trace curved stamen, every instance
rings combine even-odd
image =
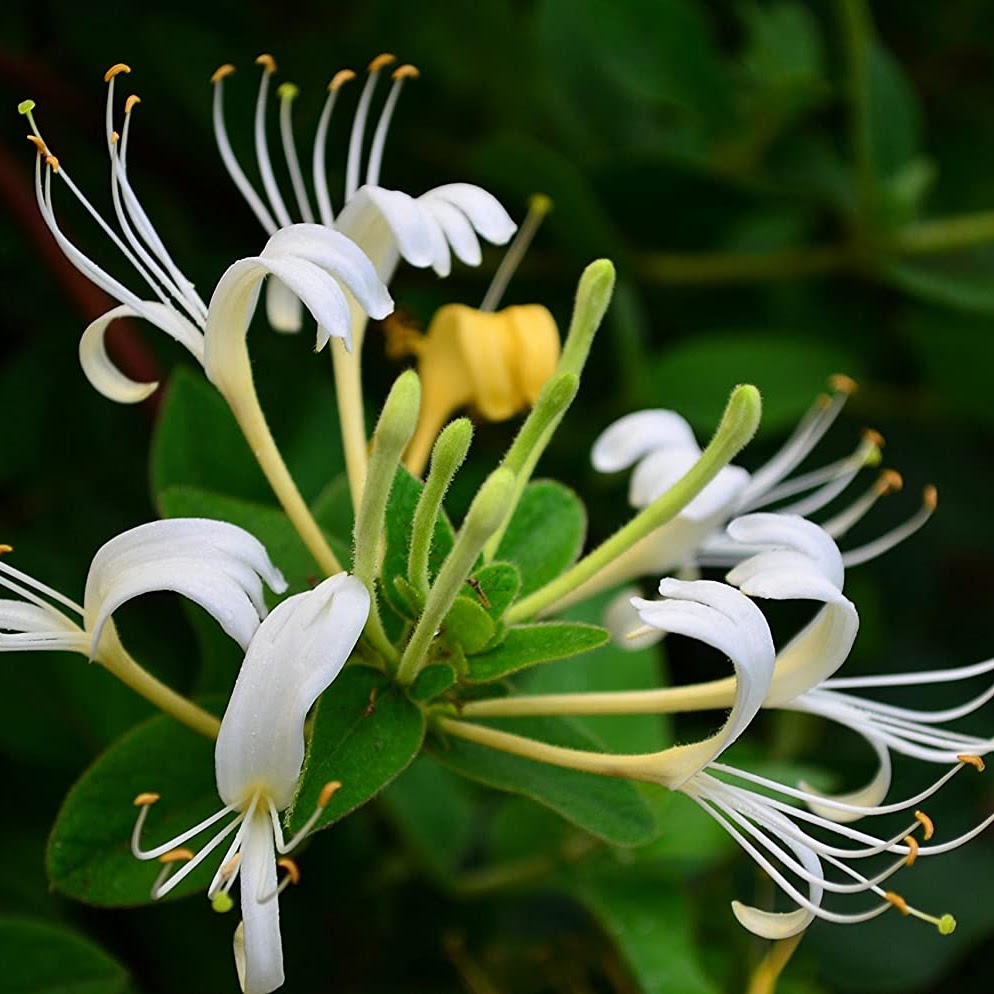
[[[279,853],[286,854],[292,851],[309,833],[335,794],[343,785],[338,781],[330,781],[324,785],[320,793],[315,809],[301,828],[289,841],[285,843],[278,812],[270,799],[268,803],[269,813],[273,825],[276,848]]]
[[[821,527],[834,539],[839,539],[864,517],[881,498],[900,491],[903,486],[903,480],[900,474],[890,469],[885,469],[867,492],[833,517],[821,523]]]
[[[384,103],[371,145],[367,169],[366,183],[374,186],[378,184],[384,150],[389,128],[402,86],[406,79],[416,79],[419,75],[418,69],[412,65],[406,64],[398,67],[392,74],[393,84]]]
[[[339,89],[356,76],[355,71],[344,69],[335,74],[328,87],[328,93],[316,131],[312,159],[312,169],[313,179],[321,222],[329,227],[334,223],[334,216],[328,188],[325,161],[327,135],[331,117],[337,98]]]
[[[244,822],[244,814],[239,814],[234,820],[227,825],[203,846],[192,859],[185,863],[181,869],[169,878],[152,893],[152,897],[157,900],[163,897],[182,882],[189,875],[238,827]]]
[[[134,856],[141,860],[157,859],[165,853],[177,848],[236,809],[234,805],[228,805],[208,817],[193,827],[181,833],[169,841],[150,850],[142,850],[140,846],[140,838],[150,807],[160,799],[158,794],[150,793],[142,793],[136,797],[134,803],[140,810],[131,836],[131,849]]]
[[[224,117],[223,102],[223,80],[236,71],[233,65],[225,64],[218,68],[211,77],[211,81],[214,85],[213,112],[213,124],[217,146],[223,162],[230,177],[269,236],[275,234],[279,227],[244,173],[234,153],[228,136]]]
[[[190,849],[178,848],[166,853],[159,857],[159,861],[163,866],[151,889],[151,894],[154,900],[157,890],[170,878],[177,863],[194,859],[194,854]]]
[[[244,813],[240,828],[221,861],[208,887],[207,895],[212,901],[226,882],[232,883],[240,868],[240,850],[245,834],[256,811],[260,799],[259,794],[254,794]]]
[[[523,258],[545,216],[552,210],[552,199],[543,194],[534,194],[529,199],[528,212],[512,243],[506,252],[480,305],[480,311],[495,311],[511,279]]]
[[[299,868],[294,860],[287,856],[277,860],[277,866],[286,870],[286,874],[276,887],[268,893],[257,894],[257,902],[266,903],[276,898],[289,886],[298,884],[301,877]]]
[[[78,604],[58,591],[44,584],[18,569],[0,560],[0,586],[16,592],[27,600],[43,608],[51,608],[50,604],[40,598],[34,591],[48,597],[82,617],[84,613],[83,607]],[[12,576],[33,589],[26,589],[19,584],[5,577]],[[13,551],[11,546],[0,546],[0,554]]]
[[[994,684],[991,684],[986,690],[962,704],[947,709],[930,711],[909,709],[860,698],[853,700],[850,695],[832,690],[818,689],[817,700],[827,699],[832,706],[837,705],[842,712],[854,708],[860,713],[872,717],[883,716],[907,720],[926,725],[944,723],[957,720],[977,710],[994,697]]]
[[[257,57],[256,63],[263,67],[256,104],[254,123],[254,136],[257,159],[264,189],[268,198],[270,206],[281,228],[290,226],[292,221],[283,200],[276,182],[269,153],[265,121],[266,103],[270,78],[276,71],[276,63],[272,56],[265,53]]]
[[[855,677],[832,677],[821,684],[822,689],[840,690],[887,687],[953,682],[987,674],[994,671],[994,657],[988,660],[955,668],[915,672],[911,671],[897,674],[880,674]]]
[[[346,174],[345,203],[349,201],[358,189],[362,148],[369,109],[374,90],[381,70],[395,61],[395,55],[383,53],[372,60],[368,67],[368,76],[359,100],[350,137]]]
[[[896,546],[922,528],[936,510],[938,501],[936,488],[930,485],[924,489],[922,507],[905,522],[875,540],[857,548],[843,553],[843,563],[846,568],[857,566],[878,557]]]
[[[279,118],[282,146],[296,200],[303,220],[308,223],[313,223],[314,219],[301,170],[293,133],[292,118],[292,103],[300,91],[294,83],[285,82],[277,90],[277,96],[280,102]]]

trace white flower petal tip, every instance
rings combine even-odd
[[[800,908],[787,912],[767,912],[736,900],[731,903],[732,911],[741,925],[750,932],[762,938],[773,940],[780,940],[801,934],[816,918],[814,913]]]
[[[635,412],[619,419],[606,428],[596,440],[591,452],[591,461],[597,471],[605,473],[617,472],[633,465],[645,456],[658,449],[673,447],[696,447],[696,441],[692,430],[686,420],[672,410],[653,409]]]
[[[626,651],[636,651],[658,644],[666,634],[653,627],[642,624],[633,600],[637,592],[634,587],[620,593],[613,599],[604,612],[604,625],[609,630],[613,644]]]
[[[247,647],[266,612],[262,582],[278,593],[286,589],[286,581],[270,560],[263,545],[247,531],[227,523],[206,519],[180,518],[151,522],[132,529],[107,542],[94,556],[87,579],[84,600],[85,627],[91,638],[91,653],[96,655],[105,625],[113,612],[130,599],[151,591],[170,590],[188,597],[214,616],[225,631],[243,647]]]
[[[298,333],[302,326],[302,305],[300,300],[288,287],[275,277],[270,277],[266,285],[266,312],[269,323],[275,331],[286,334]]]

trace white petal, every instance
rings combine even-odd
[[[45,633],[52,632],[81,633],[82,629],[54,607],[45,607],[19,600],[0,599],[0,630],[21,633]]]
[[[844,573],[841,554],[835,542],[821,527],[798,516],[774,513],[757,513],[739,517],[729,524],[728,531],[732,538],[747,545],[757,545],[772,548],[792,549],[807,556],[838,589],[843,589]]]
[[[629,502],[635,508],[647,507],[682,479],[700,458],[700,451],[694,446],[658,450],[647,455],[639,462],[630,479]],[[693,520],[727,516],[748,480],[748,473],[739,467],[725,466],[680,512],[680,516]]]
[[[131,317],[156,318],[155,325],[185,346],[199,362],[203,362],[203,336],[195,326],[173,309],[157,302],[145,302],[146,314],[140,314],[127,305],[116,306],[89,324],[82,335],[79,346],[79,358],[84,373],[95,389],[107,398],[120,403],[137,403],[151,395],[159,387],[157,382],[139,383],[126,376],[114,364],[106,351],[105,338],[107,329],[114,320]]]
[[[638,593],[637,588],[629,588],[620,592],[605,609],[603,617],[603,624],[610,632],[613,643],[618,647],[627,651],[636,651],[656,644],[664,638],[665,633],[653,628],[647,628],[642,622],[632,600]],[[635,630],[643,630],[637,637],[629,637]]]
[[[512,237],[517,227],[499,201],[488,192],[477,186],[465,183],[453,183],[437,187],[422,196],[420,200],[445,200],[457,208],[466,216],[473,227],[483,238],[494,244],[503,245]]]
[[[84,597],[84,620],[95,651],[108,618],[121,604],[143,593],[170,589],[194,600],[215,617],[229,635],[246,647],[265,613],[260,577],[275,591],[281,592],[287,585],[260,542],[242,528],[223,522],[200,519],[170,519],[144,524],[116,536],[97,551],[89,570]]]
[[[241,848],[240,877],[242,921],[236,933],[234,948],[240,983],[245,994],[270,994],[284,983],[283,951],[281,941],[278,898],[272,896],[277,888],[277,876],[273,830],[268,811],[257,811],[246,826]],[[267,896],[271,899],[264,901],[258,899]]]
[[[853,791],[837,794],[823,793],[802,780],[797,784],[800,789],[835,802],[867,808],[875,808],[882,803],[890,788],[892,777],[889,751],[877,741],[866,736],[876,753],[878,760],[878,768],[872,779],[862,787]],[[829,820],[841,823],[854,822],[864,817],[864,813],[851,812],[827,805],[820,805],[813,801],[808,801],[808,807],[816,814]]]
[[[284,333],[295,333],[300,331],[302,324],[302,305],[300,299],[288,287],[275,277],[270,277],[266,287],[266,308],[267,318],[271,327],[276,331]]]
[[[650,409],[629,414],[609,425],[595,441],[591,454],[592,464],[597,471],[606,473],[619,471],[632,465],[644,456],[657,449],[672,447],[698,447],[689,424],[679,415],[670,410]]]
[[[290,597],[275,608],[252,639],[222,721],[215,752],[218,791],[226,803],[244,802],[246,792],[262,786],[280,811],[291,801],[304,757],[304,719],[316,699],[341,671],[364,627],[369,608],[369,594],[361,582],[343,572],[324,581],[312,591]]]
[[[440,198],[429,201],[422,197],[421,204],[429,203],[432,216],[440,228],[448,244],[460,261],[467,265],[478,266],[482,260],[481,248],[472,224],[467,220],[466,215],[450,203]]]
[[[772,679],[775,653],[771,634],[762,613],[753,602],[732,587],[713,581],[682,581],[665,578],[660,584],[660,593],[668,600],[656,601],[633,600],[643,622],[664,631],[685,635],[699,640],[725,653],[732,661],[736,676],[735,699],[725,724],[715,735],[696,743],[672,748],[661,754],[660,780],[671,789],[678,788],[735,741],[763,705]]]

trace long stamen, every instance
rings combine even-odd
[[[257,808],[260,799],[258,794],[254,794],[243,815],[241,825],[219,865],[208,887],[207,896],[213,901],[225,883],[233,883],[233,878],[238,872],[240,865],[239,853],[242,842]],[[225,891],[231,887],[224,887]]]
[[[490,312],[496,309],[510,281],[524,256],[544,218],[552,209],[552,199],[543,194],[534,194],[529,198],[528,212],[512,243],[506,252],[480,305],[480,311]]]
[[[903,480],[900,474],[893,470],[885,469],[865,494],[833,517],[821,523],[821,527],[834,539],[840,538],[865,516],[882,497],[898,492],[903,488]]]
[[[150,850],[142,850],[140,846],[140,838],[150,807],[160,800],[160,795],[149,792],[138,794],[134,801],[135,806],[140,809],[131,837],[131,849],[134,856],[141,860],[156,859],[168,852],[179,847],[184,843],[208,828],[236,809],[234,805],[228,805],[208,817],[196,825],[165,843]]]
[[[362,151],[366,122],[372,97],[381,70],[396,61],[395,55],[383,53],[372,60],[368,67],[368,76],[359,100],[350,137],[347,163],[345,197],[346,204],[358,189]]]
[[[213,124],[217,146],[223,162],[229,175],[268,235],[273,235],[279,227],[241,168],[232,148],[227,132],[223,107],[223,81],[236,70],[231,64],[225,64],[218,68],[211,77],[211,81],[214,86],[213,111]]]
[[[303,220],[308,223],[314,223],[314,218],[300,166],[293,132],[292,117],[292,107],[294,100],[299,93],[299,89],[294,83],[284,82],[277,90],[277,96],[280,102],[279,120],[282,145],[296,200]]]
[[[831,678],[823,682],[822,687],[830,690],[860,689],[953,682],[987,674],[994,671],[994,658],[962,667],[943,670],[935,670],[894,674],[881,674],[858,677]]]
[[[158,858],[162,868],[151,889],[153,898],[161,886],[170,878],[177,863],[190,861],[194,858],[194,854],[190,849],[179,848],[169,851]]]
[[[393,84],[384,103],[371,145],[366,178],[367,185],[378,185],[384,150],[390,124],[403,83],[407,79],[417,79],[421,73],[414,65],[406,64],[398,67],[392,74]]]
[[[272,56],[265,53],[257,57],[256,63],[263,67],[255,110],[254,129],[255,146],[259,168],[264,188],[272,211],[279,223],[279,227],[289,227],[292,221],[281,195],[274,175],[268,148],[265,120],[266,103],[270,78],[276,71],[276,63]]]
[[[277,851],[283,854],[291,852],[309,833],[334,796],[342,785],[340,781],[330,781],[324,785],[320,793],[315,809],[302,827],[289,841],[285,843],[276,808],[270,802],[270,814],[274,828],[274,835]]]
[[[938,500],[936,488],[930,485],[924,489],[922,508],[905,522],[882,536],[864,545],[843,553],[843,563],[846,568],[857,566],[876,558],[893,548],[922,528],[936,510]]]
[[[286,870],[286,874],[276,887],[268,893],[257,895],[257,902],[266,903],[276,898],[289,886],[298,884],[301,877],[299,868],[294,860],[287,856],[277,860],[277,866]]]
[[[234,820],[227,825],[202,847],[178,872],[171,876],[151,894],[154,900],[160,899],[181,883],[188,876],[237,828],[244,823],[245,814],[239,814]]]
[[[934,925],[942,935],[950,935],[955,931],[957,923],[954,917],[948,913],[941,916],[934,916],[926,913],[908,904],[903,897],[893,892],[888,892],[884,895],[886,900],[894,906],[905,916],[910,915]]]
[[[325,161],[327,137],[328,129],[339,91],[345,84],[355,78],[355,72],[347,68],[336,73],[328,86],[328,94],[319,121],[315,136],[312,160],[313,179],[321,222],[330,227],[335,221],[328,188]]]
[[[38,597],[33,591],[37,591],[71,610],[82,617],[85,611],[80,605],[56,590],[4,562],[0,561],[0,585],[15,591],[28,600],[42,607],[52,607],[48,603]],[[5,574],[13,577],[30,587],[30,591],[4,578]],[[0,545],[0,554],[12,552],[13,548],[8,545]]]

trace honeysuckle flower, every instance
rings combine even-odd
[[[267,612],[263,594],[263,580],[277,594],[286,589],[286,582],[257,539],[239,527],[224,522],[194,518],[161,520],[140,525],[111,539],[96,552],[88,572],[82,605],[8,564],[0,560],[0,585],[22,599],[0,599],[0,652],[74,650],[101,664],[152,701],[187,721],[198,717],[188,711],[192,706],[157,682],[132,659],[121,643],[111,615],[125,603],[145,593],[168,590],[180,593],[213,614],[226,633],[246,648]],[[199,727],[213,734],[215,727],[198,722]]]
[[[363,583],[343,572],[322,582],[313,590],[287,598],[261,624],[250,643],[220,726],[215,752],[216,781],[222,808],[173,839],[145,850],[140,840],[151,808],[160,798],[152,793],[141,794],[134,800],[140,811],[132,835],[132,850],[137,859],[158,860],[164,864],[151,892],[155,899],[166,895],[225,841],[232,838],[207,891],[217,911],[231,907],[230,889],[240,877],[241,920],[233,941],[241,988],[248,994],[269,994],[285,982],[277,896],[300,876],[293,861],[282,859],[309,833],[340,783],[327,784],[312,815],[293,838],[285,839],[279,816],[293,801],[305,754],[304,723],[310,707],[341,671],[362,631],[369,609],[369,595]],[[224,826],[195,854],[181,846],[226,818]],[[277,882],[278,865],[287,870],[283,881]]]
[[[815,514],[842,494],[864,467],[879,463],[882,438],[869,430],[851,455],[800,475],[791,474],[811,454],[837,417],[856,385],[848,377],[836,376],[831,379],[833,397],[820,397],[781,449],[763,466],[751,473],[737,466],[729,466],[675,518],[639,543],[571,596],[572,602],[641,576],[665,575],[677,569],[692,576],[700,567],[731,566],[751,553],[742,543],[728,540],[723,531],[731,518],[773,506],[780,513],[805,516]],[[594,468],[607,474],[635,466],[630,479],[629,502],[635,508],[645,507],[682,477],[701,452],[689,424],[674,411],[646,410],[627,415],[611,425],[598,437],[591,452]],[[865,493],[821,524],[831,537],[840,538],[870,511],[880,498],[901,488],[901,476],[886,469]],[[934,489],[927,488],[921,509],[899,526],[844,555],[847,567],[875,558],[915,532],[927,521],[935,507]]]
[[[140,101],[134,94],[126,99],[122,131],[115,130],[114,90],[117,77],[131,70],[121,63],[107,71],[106,138],[110,164],[113,206],[120,234],[94,208],[47,145],[34,120],[32,100],[19,107],[28,118],[37,152],[35,181],[39,211],[68,260],[83,274],[120,303],[88,326],[80,342],[80,361],[89,380],[105,397],[130,404],[148,398],[158,384],[134,382],[112,364],[105,347],[105,330],[120,317],[141,317],[180,343],[204,366],[208,375],[230,402],[251,386],[245,337],[261,282],[272,275],[293,288],[318,320],[317,349],[333,335],[350,340],[349,300],[355,300],[379,318],[392,311],[392,301],[363,252],[344,236],[318,225],[295,226],[272,237],[259,255],[238,261],[223,275],[208,306],[172,259],[135,192],[128,173],[127,154],[133,111]],[[52,198],[52,175],[58,177],[79,200],[143,280],[155,299],[144,298],[110,275],[70,241],[58,224]]]

